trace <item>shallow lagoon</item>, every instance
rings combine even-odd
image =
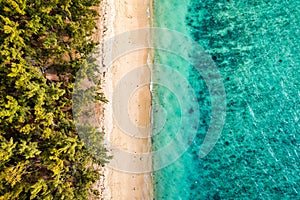
[[[154,172],[155,199],[295,199],[299,198],[300,186],[299,170],[300,162],[299,158],[300,152],[300,122],[300,58],[299,53],[300,43],[299,22],[300,6],[300,1],[257,0],[249,2],[244,0],[216,1],[210,0],[202,2],[194,0],[187,1],[177,0],[170,1],[162,0],[155,0],[153,25],[179,31],[197,41],[210,55],[221,75],[226,93],[226,120],[219,139],[211,152],[203,158],[199,158],[199,150],[206,134],[211,121],[211,100],[208,88],[203,78],[191,64],[178,55],[159,50],[155,51],[153,79],[171,79],[175,85],[177,80],[162,65],[166,65],[180,72],[190,84],[196,95],[200,117],[196,122],[193,117],[190,124],[186,123],[185,132],[189,138],[189,131],[194,132],[194,128],[191,124],[197,124],[197,130],[195,138],[189,143],[189,147],[181,157],[166,167]],[[153,90],[153,150],[162,148],[175,139],[181,119],[186,115],[182,111],[182,106],[178,97],[183,94],[179,86],[175,93],[166,87],[154,85]],[[178,43],[178,49],[183,41],[178,41],[167,38],[161,41]],[[154,165],[158,165],[160,158],[154,158]],[[195,49],[192,45],[189,50],[192,56]],[[186,104],[190,104],[190,98],[186,98]]]

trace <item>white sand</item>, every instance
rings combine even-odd
[[[150,131],[150,113],[151,97],[149,85],[137,86],[135,90],[131,92],[131,96],[128,100],[127,108],[122,107],[118,109],[122,104],[128,92],[125,88],[130,88],[129,81],[123,85],[125,90],[119,91],[116,89],[121,80],[133,70],[143,66],[147,65],[148,49],[143,49],[125,55],[114,61],[112,65],[105,67],[105,74],[102,78],[102,85],[105,95],[110,102],[104,106],[104,117],[102,118],[103,124],[106,134],[106,140],[110,147],[114,147],[111,152],[114,157],[111,162],[105,167],[104,172],[102,199],[124,200],[145,199],[153,199],[152,178],[149,168],[151,171],[151,158],[142,159],[141,153],[146,153],[151,151],[151,138],[147,137]],[[148,0],[104,0],[102,3],[102,25],[101,29],[108,28],[102,36],[102,41],[124,32],[150,26],[149,12],[150,4]],[[127,114],[138,129],[143,129],[142,133],[145,138],[136,138],[136,133],[129,133],[125,131],[129,123],[119,121],[118,116],[125,116]],[[150,70],[146,68],[143,70],[139,71],[133,76],[131,75],[132,82],[150,82]],[[107,61],[111,59],[111,55],[117,50],[118,46],[124,44],[113,44],[104,46],[105,52],[104,59]],[[133,171],[141,171],[138,169],[144,169],[149,172],[142,173],[122,172],[122,167],[117,166],[126,166]],[[131,154],[132,160],[126,157],[122,157],[114,150],[115,148]],[[147,42],[147,38],[141,35],[141,39]],[[118,108],[113,110],[113,104]],[[124,110],[129,112],[124,114]],[[116,98],[112,99],[115,94]]]

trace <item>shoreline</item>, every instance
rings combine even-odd
[[[151,151],[151,143],[150,130],[151,118],[150,114],[151,110],[151,97],[150,84],[137,87],[131,94],[128,106],[128,114],[131,120],[136,125],[137,129],[141,127],[148,129],[147,133],[147,137],[143,138],[136,137],[127,133],[120,127],[114,116],[121,115],[122,110],[113,110],[114,104],[120,104],[119,99],[123,99],[126,94],[118,94],[118,98],[113,102],[114,93],[119,82],[123,78],[134,69],[147,64],[149,69],[136,74],[132,79],[139,79],[150,83],[151,77],[149,62],[152,58],[151,52],[147,49],[140,50],[128,53],[114,60],[111,66],[105,66],[105,63],[109,63],[115,53],[117,45],[115,40],[112,44],[107,44],[102,46],[103,53],[102,64],[103,70],[101,79],[102,81],[102,88],[105,95],[109,102],[103,106],[103,113],[100,120],[102,128],[105,132],[105,141],[110,154],[115,157],[103,169],[103,180],[101,180],[101,199],[125,200],[130,199],[153,199],[152,172],[138,173],[126,172],[118,169],[116,166],[121,165],[125,162],[132,162],[127,165],[135,168],[144,169],[146,164],[151,170],[151,158],[143,160],[141,155]],[[150,0],[128,0],[124,2],[119,0],[105,0],[101,2],[101,9],[105,12],[100,12],[101,16],[100,28],[102,44],[107,39],[122,33],[141,28],[150,27],[152,11]],[[133,160],[124,160],[115,149],[130,152],[134,158]],[[136,157],[138,157],[140,162],[136,162]],[[144,40],[142,36],[137,40]]]

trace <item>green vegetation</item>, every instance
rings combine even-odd
[[[95,47],[96,43],[92,41],[91,37],[96,26],[94,21],[99,14],[92,8],[99,5],[99,0],[0,0],[0,161],[0,199],[86,199],[92,194],[96,194],[100,191],[91,190],[91,186],[99,177],[98,171],[91,167],[92,162],[102,165],[107,161],[106,151],[104,147],[97,148],[98,154],[98,159],[94,159],[84,145],[83,141],[79,138],[72,115],[72,94],[76,73],[83,64],[85,60]],[[87,124],[85,128],[92,138],[102,139],[103,133],[99,133]],[[101,93],[97,100],[105,101]]]

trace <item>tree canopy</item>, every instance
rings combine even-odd
[[[97,194],[97,191],[91,190],[91,186],[99,177],[98,171],[92,167],[90,163],[104,164],[108,159],[105,148],[101,146],[101,157],[97,159],[93,158],[78,135],[72,115],[72,94],[77,71],[82,67],[84,61],[93,50],[96,44],[92,39],[93,31],[96,27],[95,20],[98,14],[94,7],[99,5],[99,0],[0,0],[0,161],[0,199],[85,199],[92,193]],[[91,135],[96,134],[101,138],[104,133],[99,133],[91,127],[89,130]],[[98,98],[104,102],[105,98]]]

